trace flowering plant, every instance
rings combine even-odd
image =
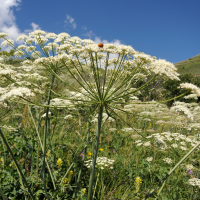
[[[92,154],[92,160],[89,185],[88,194],[88,199],[92,199],[92,189],[94,181],[95,167],[97,160],[97,155],[102,123],[106,121],[109,117],[111,118],[119,117],[119,113],[126,103],[126,99],[137,99],[136,95],[142,89],[152,84],[161,78],[168,79],[166,78],[179,80],[176,67],[171,63],[161,59],[158,60],[154,57],[136,51],[130,46],[123,45],[117,46],[113,44],[95,44],[92,40],[86,39],[83,40],[78,37],[71,37],[66,33],[61,33],[57,35],[54,33],[47,33],[41,30],[37,30],[25,35],[21,35],[17,40],[23,40],[24,44],[16,47],[13,40],[5,38],[9,35],[5,33],[0,33],[0,38],[3,39],[2,46],[12,46],[15,50],[14,56],[27,58],[22,62],[22,66],[18,68],[26,73],[17,73],[14,67],[0,63],[0,76],[5,79],[13,82],[6,87],[0,87],[0,102],[15,102],[47,108],[44,114],[45,120],[44,135],[42,144],[39,134],[38,135],[43,154],[43,180],[46,198],[50,199],[46,188],[46,176],[45,167],[47,163],[46,158],[46,146],[47,134],[49,130],[48,126],[50,119],[50,108],[65,109],[82,112],[89,107],[91,111],[87,113],[87,117],[96,116],[97,127],[94,148]],[[66,92],[55,93],[54,88],[55,80],[59,81],[66,86]],[[147,82],[138,88],[136,88],[136,83],[142,79]],[[65,79],[66,77],[76,82],[78,87],[74,86]],[[46,96],[45,100],[38,100],[35,96]],[[53,176],[49,170],[54,186],[55,187]],[[25,180],[24,175],[21,173],[27,187],[29,187]],[[104,119],[103,112],[106,112],[107,118]],[[65,176],[61,179],[61,184],[65,180]],[[34,198],[29,188],[29,192],[34,200]],[[46,76],[51,74],[51,79]],[[63,165],[59,160],[58,165]],[[4,137],[2,131],[1,136]]]

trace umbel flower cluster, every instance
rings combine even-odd
[[[121,45],[117,46],[111,43],[98,45],[89,39],[81,39],[78,37],[71,37],[66,33],[54,34],[56,33],[47,33],[41,30],[36,30],[26,35],[22,35],[17,38],[17,42],[23,40],[24,44],[16,47],[13,40],[7,38],[8,34],[4,33],[0,33],[0,39],[3,39],[2,46],[12,46],[15,50],[15,57],[23,57],[28,59],[22,62],[22,66],[17,69],[22,71],[17,73],[15,68],[8,65],[0,64],[0,76],[8,78],[14,82],[6,88],[0,88],[1,97],[0,101],[13,100],[19,97],[26,99],[33,100],[36,94],[44,94],[45,88],[51,83],[46,74],[51,74],[65,84],[69,91],[63,95],[56,95],[51,100],[51,106],[56,107],[69,107],[73,108],[73,105],[91,105],[102,104],[106,105],[110,104],[110,107],[115,107],[118,103],[122,103],[126,97],[137,99],[133,94],[140,90],[134,87],[134,83],[141,79],[146,79],[151,74],[155,75],[147,84],[153,81],[155,82],[162,77],[179,80],[176,67],[171,63],[161,59],[158,60],[154,57],[135,51],[131,46]],[[79,85],[79,89],[72,87],[64,78],[62,69],[67,69],[67,77],[75,78]],[[43,84],[37,84],[40,79]]]
[[[103,170],[103,169],[108,168],[113,169],[113,166],[114,160],[109,159],[105,157],[97,157],[97,163],[96,167],[98,167]],[[90,168],[92,164],[92,160],[87,160],[89,161],[85,161],[85,166],[88,168]]]

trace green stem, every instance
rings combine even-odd
[[[101,125],[102,119],[103,109],[103,105],[100,105],[99,109],[98,118],[97,128],[96,132],[96,136],[93,152],[93,156],[92,167],[90,173],[89,187],[88,194],[88,200],[91,200],[92,198],[92,189],[94,181],[95,169],[96,162],[98,150],[99,141],[100,135]]]
[[[41,147],[43,153],[44,153],[43,148],[43,147],[40,136],[39,131],[39,125],[41,121],[38,122],[38,128],[37,128],[33,117],[31,111],[29,107],[28,108],[31,116],[36,130],[38,137],[39,140],[38,145],[37,159],[36,170],[37,176],[38,174],[38,169],[39,155],[39,142]],[[50,169],[47,159],[46,160],[47,167],[48,169],[53,183],[54,189],[55,191],[56,189],[56,188],[53,176]]]
[[[158,198],[158,197],[163,189],[166,182],[166,180],[165,180],[162,185],[159,191],[155,200],[159,199]]]
[[[48,122],[49,118],[48,120],[49,107],[48,106],[46,110],[45,125],[44,130],[43,145],[43,181],[45,193],[46,198],[49,200],[50,200],[48,194],[47,195],[46,180],[46,172],[45,168],[46,164],[45,166],[46,154],[46,146],[47,130]],[[47,105],[51,104],[50,103],[51,97],[51,90],[53,87],[53,85],[55,77],[56,76],[52,75],[51,87],[49,91],[49,95]]]
[[[174,168],[170,170],[170,171],[161,181],[161,183],[164,183],[167,179],[178,167],[193,151],[200,145],[200,141],[198,144],[185,155],[174,167]],[[155,189],[151,190],[151,192],[146,194],[145,198],[143,199],[145,200],[152,194],[154,193],[157,188],[157,186]]]
[[[84,155],[83,160],[81,166],[81,168],[79,172],[77,181],[76,186],[72,199],[76,197],[77,193],[77,191],[79,187],[80,182],[79,182],[81,177],[83,166],[86,156],[87,150],[87,145],[84,150]],[[88,128],[87,139],[87,143],[89,143],[90,128],[90,124],[89,122]]]
[[[92,199],[94,199],[96,189],[98,181],[99,175],[99,173],[98,173],[96,182],[94,190],[93,197]]]
[[[28,188],[28,192],[30,193],[31,197],[31,198],[35,200],[35,199],[31,191],[25,178],[24,175],[21,170],[16,160],[14,155],[13,154],[11,149],[10,148],[9,144],[8,144],[6,139],[2,131],[1,132],[1,127],[0,129],[0,134],[6,146],[14,161],[18,170],[19,170],[19,172],[27,188]]]
[[[0,187],[0,193],[3,199],[4,200],[8,200],[7,197],[5,197],[3,192]]]

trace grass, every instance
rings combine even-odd
[[[162,180],[169,171],[187,152],[179,149],[178,151],[171,149],[167,150],[163,150],[158,146],[154,145],[153,139],[146,139],[146,137],[156,133],[162,133],[170,130],[173,133],[179,133],[188,136],[185,126],[185,121],[190,122],[183,116],[182,120],[176,113],[171,112],[162,104],[153,107],[149,105],[136,104],[130,109],[135,111],[127,115],[123,114],[113,122],[108,120],[102,128],[99,147],[98,157],[106,157],[114,160],[114,165],[101,169],[99,165],[96,170],[95,177],[94,199],[102,200],[107,199],[143,199],[148,188],[153,188],[157,185],[159,180]],[[63,199],[71,199],[73,188],[76,184],[76,182],[83,158],[80,154],[86,140],[88,131],[87,121],[79,114],[65,110],[60,110],[52,109],[50,134],[48,135],[47,150],[51,150],[48,156],[48,161],[54,175],[55,181],[59,196]],[[7,125],[3,130],[11,147],[15,154],[20,166],[33,190],[36,194],[37,199],[44,199],[41,177],[41,166],[42,152],[39,146],[33,124],[33,120],[25,107],[19,104],[16,108],[9,113],[0,123],[1,126]],[[198,165],[199,167],[198,150],[183,164],[178,169],[166,182],[159,199],[198,199],[199,191],[196,187],[188,186],[187,181],[191,176],[198,177]],[[20,185],[18,181],[19,176],[10,156],[5,150],[3,143],[0,143],[0,157],[5,160],[0,164],[3,170],[0,174],[0,178],[5,194],[12,198],[24,199],[24,194],[25,190]],[[87,192],[89,176],[89,169],[83,164],[83,169],[80,187],[77,199],[87,199]],[[77,158],[75,164],[71,169],[72,172],[68,174],[64,183],[60,185],[60,180],[66,172],[75,157]],[[93,147],[93,142],[88,145],[87,152],[83,152],[86,160],[90,160]],[[96,123],[91,122],[89,138],[94,138]],[[187,164],[193,164],[195,175],[188,175],[186,167]],[[31,107],[35,122],[37,119],[37,112],[40,116],[44,113],[36,108]],[[50,177],[47,175],[47,182],[48,192],[53,195],[53,189]],[[39,129],[39,133],[43,138],[44,121],[42,121]],[[162,160],[167,157],[173,159],[173,164],[167,164]],[[196,131],[192,129],[188,135],[194,137]],[[124,128],[129,128],[128,123],[138,131],[138,132]],[[66,120],[63,118],[70,113],[73,117]],[[165,141],[169,147],[175,141],[173,138],[173,142]],[[143,145],[147,140],[151,142],[150,146]],[[146,161],[147,157],[153,157],[152,162]],[[16,129],[16,131],[9,130],[8,125]],[[57,164],[58,159],[62,159],[62,165]],[[191,148],[190,144],[186,144],[187,149]],[[136,181],[139,176],[141,183]],[[64,89],[59,87],[58,92]],[[182,121],[180,125],[177,120]],[[140,139],[142,144],[138,145]],[[157,122],[162,119],[164,122]],[[143,139],[140,134],[145,137]]]
[[[200,75],[200,54],[198,55],[197,55],[193,57],[183,61],[176,63],[175,64],[175,65],[177,68],[178,73],[182,74],[186,74],[190,73],[194,75],[198,75],[196,76]]]
[[[195,121],[188,120],[184,115],[180,115],[174,111],[168,109],[165,104],[142,104],[142,102],[130,101],[127,107],[120,106],[128,113],[116,113],[120,116],[112,116],[114,120],[109,119],[103,123],[102,130],[100,135],[98,157],[105,157],[109,159],[114,160],[114,164],[103,163],[97,165],[95,175],[95,182],[93,190],[93,199],[101,200],[114,199],[126,200],[137,199],[143,199],[148,191],[156,187],[155,193],[149,198],[150,200],[158,198],[163,200],[170,199],[198,199],[200,194],[198,186],[191,186],[187,181],[192,178],[199,178],[199,149],[192,153],[164,183],[160,182],[180,159],[196,144],[195,137],[199,130],[198,123],[200,119],[198,108],[199,104],[188,104],[188,107],[195,116]],[[52,199],[56,199],[58,195],[60,199],[71,199],[76,187],[78,186],[76,199],[82,200],[87,199],[87,193],[90,174],[90,171],[85,161],[90,161],[94,143],[94,139],[96,128],[96,122],[86,117],[90,110],[89,108],[83,112],[78,106],[75,110],[61,109],[51,109],[50,121],[47,137],[47,160],[55,182],[56,190],[53,186],[49,171],[47,170],[46,184],[47,190]],[[0,107],[1,111],[0,118],[1,116],[0,125],[27,181],[37,200],[38,199],[45,199],[42,178],[42,159],[43,155],[36,132],[35,124],[42,140],[44,136],[45,120],[40,118],[44,114],[44,110],[36,106],[30,106],[30,113],[28,106],[17,103],[10,103],[8,108]],[[0,178],[1,188],[5,195],[13,199],[28,199],[30,198],[13,161],[2,140],[0,138]],[[65,86],[56,80],[53,90],[59,94],[64,93]],[[21,60],[14,60],[12,64],[16,67],[20,65]],[[62,77],[75,87],[78,87],[67,77]],[[82,173],[79,185],[77,183],[78,177],[82,167]],[[163,142],[156,139],[156,134],[163,137]],[[37,95],[35,101],[41,102],[42,97]],[[88,145],[86,150],[85,145],[88,140],[88,136],[91,141]],[[191,164],[193,168],[191,171],[187,166]],[[68,119],[64,119],[64,117],[71,115]],[[163,161],[167,158],[170,162]],[[67,175],[61,182],[65,174]],[[13,110],[11,106],[15,106]],[[194,124],[194,128],[190,127]]]

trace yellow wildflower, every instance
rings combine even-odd
[[[102,148],[98,149],[101,151],[104,151],[104,149]]]
[[[140,177],[136,177],[135,179],[135,183],[136,189],[135,193],[138,193],[140,188],[140,186],[142,183],[142,179]]]
[[[73,171],[71,170],[69,173],[70,177],[71,176],[73,175]]]
[[[90,151],[88,154],[88,158],[91,158],[92,153]]]
[[[63,181],[64,185],[65,184],[68,182],[68,178],[65,178]]]
[[[83,188],[81,191],[81,196],[83,196],[86,192],[86,188]]]
[[[52,150],[48,150],[46,154],[47,157],[50,155],[51,151]]]
[[[57,161],[57,164],[60,169],[62,166],[63,161],[62,160],[60,157]]]

